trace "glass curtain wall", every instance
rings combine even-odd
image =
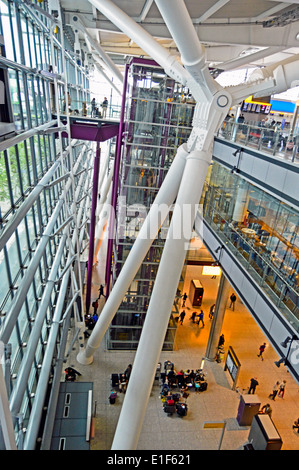
[[[214,162],[202,199],[204,219],[223,240],[229,248],[245,266],[248,271],[264,289],[275,304],[279,306],[281,311],[299,332],[299,212],[291,207],[244,180],[224,167]]]
[[[160,68],[145,61],[141,64],[133,62],[129,70],[126,110],[126,119],[125,141],[123,146],[120,190],[116,220],[117,232],[114,248],[113,283],[119,274],[150,207],[153,202],[176,153],[176,149],[189,138],[194,108],[194,103],[188,91],[167,76]],[[152,246],[147,254],[116,315],[109,330],[108,341],[108,349],[136,349],[137,347],[162,253],[169,220],[166,220]],[[171,316],[163,349],[172,351],[176,332],[176,323],[172,314]],[[179,295],[174,301],[173,312],[178,312]]]
[[[72,142],[60,133],[51,131],[52,113],[55,109],[56,91],[63,98],[65,84],[58,79],[56,85],[47,72],[63,73],[63,51],[59,42],[60,32],[53,38],[48,19],[33,10],[34,20],[28,6],[19,2],[0,0],[0,33],[5,41],[0,58],[0,68],[7,71],[14,121],[17,134],[6,136],[0,140],[0,243],[5,238],[0,251],[0,339],[5,338],[5,358],[1,357],[4,370],[9,399],[15,394],[20,396],[17,413],[22,422],[22,430],[28,425],[43,361],[47,351],[47,342],[51,333],[57,303],[70,250],[77,252],[81,249],[76,243],[75,232],[76,223],[79,228],[78,239],[82,243],[86,237],[86,225],[82,223],[89,211],[90,198],[86,196],[86,190],[92,186],[92,172],[88,171],[93,164],[93,152],[89,151],[91,143]],[[77,64],[69,54],[65,53],[67,68],[74,67],[82,85],[82,96],[88,96],[88,75],[87,69]],[[51,283],[52,288],[46,302],[44,295],[49,286],[49,278],[55,259],[58,263],[56,281]],[[53,374],[63,328],[63,321],[57,335],[50,374]],[[64,312],[72,296],[72,284],[69,280],[64,303]],[[68,76],[67,81],[70,94],[78,93],[78,85]],[[14,418],[17,444],[21,445],[23,439],[19,439],[19,419]],[[74,201],[77,212],[65,227],[66,220],[70,219],[70,206]],[[27,352],[34,343],[34,356],[32,361],[25,361]],[[26,382],[18,383],[19,376],[27,367]],[[13,223],[14,229],[10,236],[6,237],[7,230]],[[37,3],[40,8],[47,8],[47,2]],[[34,329],[38,319],[40,325],[38,333]],[[37,188],[41,188],[38,196],[32,197]],[[45,132],[43,126],[48,124],[50,132]],[[0,449],[3,444],[0,431]],[[72,315],[80,310],[71,309]],[[55,56],[55,64],[51,63]],[[52,230],[48,232],[51,223]]]

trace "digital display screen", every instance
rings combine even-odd
[[[233,380],[235,380],[237,375],[238,369],[238,368],[234,362],[230,354],[228,353],[226,361],[226,367],[230,374]]]
[[[269,114],[271,107],[271,105],[267,105],[269,106],[266,106],[264,113],[265,114]]]
[[[265,114],[269,114],[269,113],[271,109],[271,104],[267,105],[266,104],[252,103],[246,102],[244,101],[241,107],[241,110],[245,112],[252,112]]]

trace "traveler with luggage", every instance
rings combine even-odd
[[[74,382],[76,379],[76,375],[81,376],[81,373],[80,373],[73,368],[71,367],[67,367],[64,372],[65,372],[66,376],[65,377],[65,382]]]

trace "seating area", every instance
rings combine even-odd
[[[186,416],[188,411],[188,407],[186,402],[191,390],[195,390],[195,393],[202,392],[207,389],[207,385],[206,376],[202,369],[190,370],[191,369],[175,371],[174,364],[170,361],[164,361],[164,372],[160,372],[161,385],[160,396],[164,411],[169,417],[176,413],[181,417]]]
[[[189,369],[176,371],[172,362],[166,361],[164,364],[164,372],[161,372],[160,376],[161,380],[161,397],[166,396],[176,389],[180,389],[182,393],[186,393],[192,389],[197,392],[206,390],[207,386],[206,376],[202,369],[192,370]]]

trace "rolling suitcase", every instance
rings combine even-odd
[[[117,398],[117,394],[116,392],[112,392],[109,397],[109,400],[110,404],[115,404],[116,398]]]
[[[113,374],[111,375],[112,387],[114,387],[118,386],[119,380],[119,378],[118,374]]]
[[[208,386],[207,382],[203,382],[200,384],[199,391],[202,392],[207,390],[207,384]]]
[[[175,414],[176,409],[175,405],[168,405],[168,403],[165,403],[164,406],[164,412],[168,414],[169,416],[173,414],[174,412]]]
[[[177,413],[178,415],[182,417],[187,415],[187,412],[188,408],[186,403],[177,403],[176,407]]]
[[[172,406],[176,403],[175,402],[171,397],[171,399],[167,399],[167,405]]]

